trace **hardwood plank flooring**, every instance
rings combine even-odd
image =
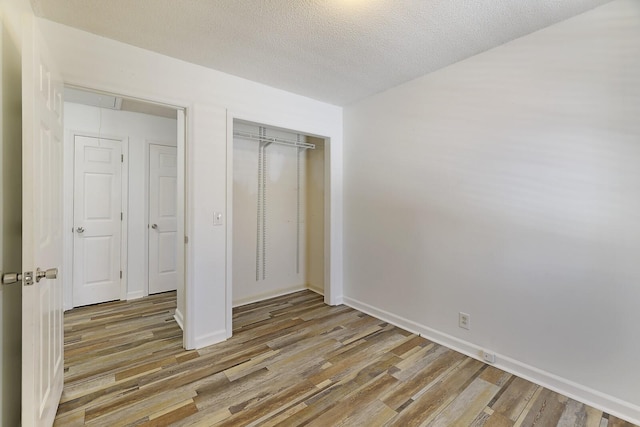
[[[323,304],[322,297],[310,291],[304,291],[233,309],[234,336],[225,342],[196,351],[182,350],[182,332],[173,319],[176,301],[175,293],[162,294],[130,302],[116,302],[75,309],[65,313],[65,386],[55,422],[55,426],[301,426],[421,426],[446,426],[501,427],[540,426],[629,427],[633,425],[456,352],[345,306],[330,307]]]

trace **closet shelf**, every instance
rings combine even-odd
[[[279,138],[270,137],[264,136],[259,135],[248,132],[240,131],[234,131],[233,133],[234,137],[260,141],[262,142],[279,144],[298,148],[307,149],[315,149],[315,144],[312,144],[304,142],[295,141]]]

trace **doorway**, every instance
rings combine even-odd
[[[185,111],[178,108],[69,86],[65,91],[65,229],[72,231],[65,234],[65,253],[74,255],[65,259],[67,271],[82,272],[89,280],[81,280],[77,274],[65,281],[65,310],[82,305],[111,300],[130,300],[144,297],[152,293],[177,289],[179,302],[184,296],[184,246],[178,236],[184,234],[184,165],[179,164],[184,158],[184,131]],[[120,142],[120,154],[113,152],[113,159],[118,158],[121,166],[121,198],[103,196],[108,186],[116,188],[117,173],[104,173],[105,161],[97,171],[85,171],[81,180],[82,162],[74,147],[80,141],[93,142],[104,147]],[[112,227],[111,233],[102,232],[89,246],[90,228],[77,222],[84,205],[101,225],[110,221]],[[110,283],[109,292],[92,292],[89,299],[77,299],[77,285],[90,289],[101,281]],[[87,182],[103,192],[102,196],[96,188],[84,189],[85,195],[79,194],[82,184],[78,181]],[[182,328],[183,309],[176,310],[176,319]],[[94,256],[99,261],[83,260],[82,254]],[[118,238],[121,242],[119,258],[116,250]],[[100,157],[94,151],[93,155],[98,160],[106,160]],[[117,293],[113,281],[120,285]]]

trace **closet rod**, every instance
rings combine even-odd
[[[294,147],[305,149],[315,149],[315,144],[313,144],[302,142],[294,141],[278,138],[262,136],[254,134],[248,132],[238,131],[234,131],[233,136],[237,137],[255,140],[266,142],[279,144]]]

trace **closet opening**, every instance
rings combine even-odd
[[[327,152],[324,139],[294,131],[241,120],[233,119],[232,252],[232,306],[236,307],[307,289],[323,295],[328,279],[325,266],[326,231],[325,194],[325,156]]]

